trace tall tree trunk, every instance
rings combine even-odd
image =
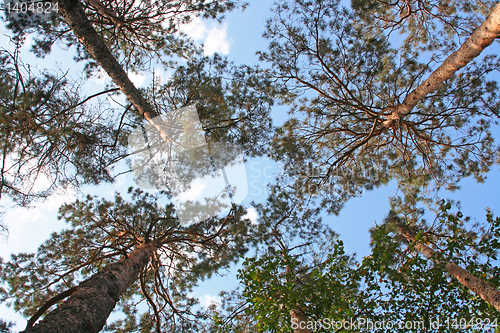
[[[130,80],[127,74],[106,45],[104,40],[96,31],[87,17],[83,9],[79,0],[58,0],[59,11],[73,32],[85,49],[91,56],[101,66],[130,101],[146,119],[152,125],[157,129],[164,140],[168,141],[169,136],[162,126],[162,122],[160,116],[142,95]]]
[[[109,265],[105,268],[80,284],[75,292],[63,303],[54,310],[47,314],[44,319],[34,326],[26,329],[23,333],[96,333],[102,330],[111,312],[124,291],[130,287],[137,279],[140,271],[146,266],[155,248],[152,243],[147,243],[139,246],[129,253],[128,257]]]
[[[441,83],[453,76],[456,71],[464,67],[487,47],[500,35],[500,4],[499,2],[487,18],[473,33],[458,50],[449,56],[447,58],[440,67],[435,70],[431,75],[405,98],[403,102],[395,106],[386,108],[392,111],[383,123],[384,127],[389,127],[394,121],[398,121],[401,117],[409,113],[416,105],[420,101],[428,94],[436,90]]]
[[[496,310],[500,312],[500,291],[486,282],[476,277],[466,270],[452,262],[447,262],[439,259],[439,258],[433,249],[415,240],[415,233],[409,229],[406,225],[400,225],[400,233],[410,242],[415,244],[415,248],[430,260],[437,264],[444,264],[445,270],[458,280],[462,285],[475,293],[488,303],[493,306]]]

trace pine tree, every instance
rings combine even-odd
[[[255,90],[251,88],[252,84],[250,80],[245,78],[251,72],[251,68],[240,68],[233,72],[235,79],[227,86],[226,90],[230,95],[226,97],[222,95],[220,80],[212,80],[213,86],[203,81],[209,77],[200,77],[201,69],[209,62],[205,59],[198,62],[191,62],[192,68],[186,69],[199,76],[192,81],[202,85],[196,89],[175,77],[176,87],[170,84],[162,89],[182,89],[186,94],[182,107],[197,102],[202,102],[205,107],[211,107],[217,95],[220,100],[218,104],[226,106],[222,109],[211,109],[215,112],[211,114],[206,112],[202,115],[206,118],[217,116],[218,120],[215,126],[221,128],[237,128],[237,132],[242,135],[239,139],[241,144],[246,144],[250,141],[256,142],[265,137],[271,122],[266,119],[267,105],[272,104],[272,100],[262,95],[256,95]],[[169,111],[158,106],[170,106],[172,102],[177,103],[181,100],[175,96],[171,96],[167,103],[158,103],[153,106],[129,79],[127,74],[108,48],[104,39],[96,32],[79,3],[61,1],[59,4],[61,13],[77,38],[88,53],[108,74],[138,112],[149,124],[157,130],[163,141],[168,142],[171,138],[161,114],[165,114]],[[228,64],[216,56],[211,62],[219,72],[223,71]],[[250,126],[259,123],[258,131],[253,131],[254,137],[243,132],[240,122],[246,127],[246,132]],[[199,96],[200,93],[216,94],[207,100],[207,96]],[[250,145],[245,145],[251,151],[257,151]],[[184,72],[187,70],[181,67],[180,72]],[[249,84],[246,88],[241,82]],[[228,137],[224,135],[219,135],[219,138]],[[262,120],[267,120],[263,125]],[[202,91],[208,88],[208,91]]]
[[[131,3],[120,0],[104,1],[92,0],[87,2],[75,1],[70,1],[66,3],[69,7],[78,7],[91,22],[115,57],[130,70],[149,69],[151,64],[150,59],[154,58],[158,62],[171,67],[173,57],[179,56],[183,57],[192,55],[197,52],[197,48],[188,37],[179,30],[180,25],[189,22],[195,17],[209,18],[218,20],[222,20],[226,12],[244,6],[237,0],[183,0],[150,2],[146,1],[138,1]],[[60,7],[65,2],[53,3],[50,16],[27,24],[23,21],[10,20],[7,25],[18,37],[22,37],[29,33],[34,33],[32,47],[32,51],[38,56],[43,57],[50,52],[54,44],[76,47],[76,60],[86,60],[89,74],[98,66],[83,47],[79,44],[77,39],[60,14]]]
[[[297,172],[305,186],[322,195],[331,212],[337,212],[343,201],[361,191],[385,184],[392,178],[421,187],[454,189],[461,178],[472,175],[481,180],[494,162],[497,149],[490,127],[496,124],[499,110],[497,81],[491,80],[491,74],[499,68],[497,55],[488,54],[475,59],[496,37],[500,31],[498,20],[500,7],[496,6],[488,17],[456,52],[449,56],[438,69],[434,67],[439,53],[420,54],[419,50],[391,44],[386,31],[379,25],[368,24],[354,12],[339,6],[339,1],[298,1],[281,2],[274,7],[274,17],[268,21],[265,37],[270,40],[269,51],[260,53],[261,59],[271,65],[263,77],[276,80],[269,92],[290,107],[291,119],[279,128],[270,153],[275,160],[283,161],[290,172]]]
[[[351,0],[351,4],[356,14],[360,16],[366,24],[382,27],[388,35],[398,33],[405,37],[403,48],[417,48],[423,51],[427,50],[442,53],[447,49],[456,49],[458,40],[468,38],[476,27],[480,25],[484,19],[493,9],[497,3],[491,0],[474,2],[470,1],[458,0],[443,2],[431,0],[407,1],[398,1],[392,4],[378,0],[368,1]]]
[[[249,156],[263,153],[263,146],[272,125],[268,115],[271,99],[256,91],[250,78],[253,68],[246,66],[236,67],[218,56],[211,58],[195,57],[184,66],[179,66],[170,81],[162,86],[154,81],[149,97],[144,91],[140,92],[131,82],[123,69],[106,45],[106,40],[96,32],[80,5],[69,8],[73,22],[81,22],[75,28],[78,36],[92,39],[83,42],[90,54],[103,65],[118,86],[107,91],[83,98],[71,102],[77,106],[63,107],[70,102],[60,100],[49,105],[54,110],[59,104],[62,111],[68,112],[79,106],[85,107],[85,102],[104,94],[121,90],[129,98],[131,105],[126,105],[123,110],[117,110],[100,115],[74,114],[83,125],[76,123],[61,129],[61,125],[53,125],[51,140],[57,144],[59,135],[67,135],[64,139],[72,141],[72,145],[78,145],[85,154],[80,153],[76,161],[72,160],[72,146],[58,146],[56,150],[62,157],[57,159],[58,154],[46,154],[42,149],[35,147],[28,149],[33,154],[18,160],[33,159],[37,165],[26,174],[20,172],[9,174],[14,180],[3,180],[2,189],[9,188],[9,196],[20,197],[19,202],[27,204],[30,197],[43,197],[49,195],[57,185],[71,183],[71,179],[67,179],[62,176],[74,166],[77,180],[97,184],[104,180],[113,181],[109,171],[114,163],[125,158],[124,149],[133,126],[141,126],[141,122],[144,117],[161,132],[162,124],[161,116],[174,109],[190,105],[197,105],[204,130],[207,132],[207,139],[219,142],[223,141],[235,144]],[[37,173],[46,168],[51,169],[47,172],[53,179],[53,185],[36,194],[27,189],[36,179]],[[15,74],[15,63],[12,66],[9,85],[11,92],[6,92],[6,106],[11,104],[7,101],[17,90],[15,83],[21,73]],[[4,157],[12,157],[13,152],[26,150],[33,142],[27,139],[25,144],[4,150]],[[49,83],[56,80],[62,86],[63,81],[53,77],[47,79],[44,89],[64,95],[62,91]],[[6,136],[11,135],[12,119],[4,118]],[[80,127],[93,130],[92,137],[85,133],[75,133],[75,129]],[[214,3],[205,5],[218,7],[217,11],[223,11],[224,5]],[[100,117],[107,126],[87,125],[96,123]],[[41,117],[49,116],[43,107],[39,112]],[[52,117],[55,124],[67,118]],[[60,3],[61,13],[65,13],[65,5]],[[181,75],[192,75],[188,80]],[[174,90],[179,96],[170,96]],[[222,79],[216,75],[228,77],[230,79]],[[167,139],[168,134],[162,133],[163,138]],[[22,183],[30,177],[29,184]],[[71,185],[78,185],[78,181],[73,181]],[[28,133],[22,132],[23,140]],[[55,148],[45,143],[48,149]],[[109,124],[117,126],[114,130]],[[5,62],[10,59],[6,55]],[[70,156],[68,162],[65,156]],[[94,154],[99,156],[88,156]]]
[[[138,190],[131,190],[130,203],[117,193],[114,202],[91,197],[61,207],[59,216],[70,223],[71,227],[58,233],[53,233],[50,239],[40,246],[37,253],[13,255],[11,261],[2,264],[1,278],[8,286],[8,290],[2,297],[30,319],[25,332],[100,332],[117,302],[126,317],[108,324],[106,330],[132,330],[137,329],[180,332],[193,330],[204,314],[194,312],[195,299],[187,295],[198,282],[234,262],[245,252],[253,241],[252,226],[249,220],[241,219],[245,212],[241,207],[234,207],[226,218],[215,217],[188,225],[181,225],[171,204],[165,205],[165,197],[153,196]],[[139,314],[135,305],[141,301],[148,305],[148,311]],[[31,327],[41,315],[44,315],[39,323]],[[58,305],[56,309],[44,314],[49,308]],[[57,305],[64,297],[68,299]]]
[[[108,167],[112,160],[125,153],[124,147],[118,144],[118,132],[113,127],[113,123],[109,120],[107,106],[95,104],[95,97],[117,91],[112,89],[82,98],[79,88],[80,82],[71,81],[64,76],[45,71],[38,72],[22,61],[17,47],[12,53],[4,49],[0,50],[0,61],[2,65],[0,72],[0,98],[1,102],[0,131],[2,138],[2,160],[0,174],[0,197],[5,193],[22,205],[28,205],[33,199],[47,197],[55,187],[77,186],[85,183],[96,184],[102,182],[111,182],[112,178]],[[36,182],[36,178],[47,178],[48,185],[41,188]]]

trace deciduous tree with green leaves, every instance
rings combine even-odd
[[[370,268],[380,276],[383,288],[387,290],[387,301],[381,304],[391,320],[422,321],[428,324],[432,321],[441,323],[441,331],[459,331],[465,329],[464,322],[474,324],[467,327],[472,333],[498,328],[498,310],[496,310],[495,296],[499,291],[498,268],[495,264],[498,255],[499,229],[500,218],[495,219],[489,211],[485,223],[472,224],[460,211],[450,214],[451,204],[443,201],[440,206],[435,220],[431,223],[422,218],[423,211],[419,209],[399,209],[390,213],[384,223],[372,229],[372,254],[363,260],[363,265]],[[484,290],[490,290],[484,302]],[[487,327],[480,323],[492,325]]]
[[[396,222],[397,215],[391,215],[381,224],[372,229],[372,252],[359,263],[344,253],[342,243],[332,234],[312,242],[302,242],[287,235],[287,227],[283,226],[282,238],[275,237],[276,249],[271,245],[266,253],[256,257],[247,258],[238,276],[242,288],[224,294],[222,310],[214,311],[214,322],[211,329],[218,332],[247,331],[270,332],[350,332],[371,331],[375,326],[384,323],[383,330],[389,332],[488,332],[499,331],[498,312],[494,306],[484,301],[468,286],[446,272],[450,262],[456,262],[484,284],[498,289],[498,267],[494,264],[497,259],[499,238],[498,229],[499,221],[488,212],[486,223],[469,225],[469,221],[459,212],[450,214],[451,205],[443,203],[437,219],[432,225],[419,218],[419,224],[422,230],[409,241],[401,232],[401,220],[421,212],[414,211]],[[427,244],[439,250],[430,260],[420,253],[416,243]],[[304,322],[303,331],[296,325],[292,327],[292,318],[297,323]],[[300,316],[290,315],[291,310],[300,311]]]
[[[234,291],[223,293],[222,309],[213,311],[214,322],[209,325],[210,331],[225,332],[316,332],[319,324],[310,326],[325,320],[333,322],[361,318],[377,319],[378,298],[381,294],[377,282],[370,273],[357,267],[353,257],[345,253],[342,242],[334,231],[324,223],[319,215],[321,210],[313,205],[303,205],[303,198],[282,184],[286,179],[281,179],[272,187],[266,203],[254,205],[259,214],[258,226],[263,232],[265,248],[258,248],[254,256],[246,258],[238,274],[240,287]]]
[[[334,233],[329,233],[314,244],[306,243],[293,246],[284,240],[278,239],[285,249],[272,249],[258,258],[247,258],[238,276],[242,289],[232,294],[225,294],[225,314],[220,313],[216,315],[215,327],[222,332],[244,331],[248,330],[262,332],[316,332],[320,327],[320,321],[324,324],[346,321],[359,318],[374,318],[374,309],[378,306],[373,293],[363,290],[362,283],[364,278],[356,270],[352,258],[344,253],[342,242],[337,239]]]

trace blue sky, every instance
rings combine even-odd
[[[257,61],[256,50],[266,50],[267,42],[261,38],[266,18],[269,17],[269,8],[272,2],[265,0],[252,0],[244,12],[236,11],[226,15],[227,19],[221,25],[215,22],[196,19],[183,30],[199,43],[204,43],[206,55],[217,52],[227,56],[237,64],[252,64]],[[54,195],[43,203],[37,204],[31,209],[15,207],[9,208],[10,203],[3,197],[0,204],[8,208],[3,220],[9,225],[10,235],[8,240],[0,240],[0,256],[8,260],[10,253],[25,252],[33,252],[51,233],[64,227],[64,222],[56,219],[58,207],[64,202],[70,202],[77,197],[77,192],[72,190]],[[360,256],[367,255],[369,251],[369,228],[382,220],[389,210],[388,198],[398,193],[396,183],[391,183],[387,186],[364,193],[361,197],[350,200],[338,216],[325,216],[325,220],[339,233],[348,253],[357,252]],[[492,208],[494,213],[500,212],[500,204],[497,193],[500,182],[499,166],[494,166],[484,184],[478,184],[472,179],[463,179],[461,190],[454,193],[441,193],[441,198],[450,198],[461,201],[464,214],[476,218],[480,221],[484,220],[486,206]],[[272,181],[275,164],[265,158],[248,161],[246,168],[249,196],[243,201],[246,205],[253,200],[260,201],[265,199],[265,185]],[[26,63],[36,63],[39,68],[59,68],[64,71],[68,70],[76,78],[82,66],[73,66],[72,55],[61,51],[56,51],[44,60],[38,59],[24,51]],[[217,300],[217,293],[223,289],[228,290],[237,284],[233,268],[226,277],[215,278],[202,284],[196,292],[203,304],[211,300]],[[130,176],[118,178],[117,183],[111,186],[83,189],[93,194],[111,197],[115,191],[124,191],[132,182]],[[16,330],[24,329],[25,321],[11,310],[0,305],[0,317],[19,322]],[[131,79],[136,85],[146,87],[151,81],[151,73],[131,74]],[[95,79],[89,84],[88,91],[102,87],[109,79],[105,75],[100,79]],[[279,122],[286,117],[286,109],[281,107],[273,111],[273,117]],[[8,39],[2,35],[0,41],[1,46],[7,46]],[[250,217],[256,218],[255,211],[250,211]],[[168,73],[158,71],[166,77]]]
[[[260,36],[266,15],[269,2],[263,1],[255,1],[243,12],[229,13],[227,19],[222,24],[212,21],[195,19],[182,30],[199,43],[203,43],[206,56],[216,52],[228,56],[238,63],[252,63],[256,61],[255,52],[259,43],[263,46]],[[6,211],[4,222],[9,226],[9,239],[0,241],[0,256],[7,260],[11,253],[28,252],[35,252],[38,246],[49,237],[51,233],[65,227],[64,221],[57,220],[57,210],[62,203],[73,201],[79,194],[74,190],[70,189],[54,195],[42,203],[37,203],[31,209],[17,207],[13,207],[10,201],[3,197],[0,203]],[[25,46],[22,51],[22,58],[25,63],[34,64],[40,69],[47,68],[62,72],[69,71],[69,77],[78,78],[82,68],[81,64],[74,65],[70,51],[56,50],[44,59],[35,58],[27,49],[32,37],[28,36]],[[133,182],[131,175],[119,177],[114,185],[95,188],[85,188],[83,192],[111,198],[115,191],[125,191]],[[11,309],[0,304],[0,317],[17,322],[16,331],[23,330],[26,321]],[[89,94],[99,91],[110,80],[104,72],[101,78],[94,78],[84,87]],[[151,83],[152,75],[149,71],[145,73],[129,73],[131,80],[139,87],[144,87]],[[198,292],[202,305],[207,305],[210,300],[217,300],[216,294],[220,291],[208,286]],[[13,49],[8,38],[9,32],[1,27],[0,32],[0,45],[8,49]],[[254,186],[264,186],[267,180],[265,176],[256,177],[255,170],[250,173]],[[262,167],[262,163],[270,164],[265,161],[253,161],[252,168],[257,169]],[[157,68],[158,73],[166,79],[169,73]],[[42,188],[47,181],[39,178],[38,185]],[[258,195],[250,195],[245,202],[257,199]],[[256,214],[250,210],[249,217],[256,218]],[[263,189],[261,197],[264,196],[264,187]],[[231,277],[234,283],[236,278]],[[254,189],[251,193],[256,193]]]

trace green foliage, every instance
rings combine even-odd
[[[195,17],[223,20],[225,12],[245,6],[238,0],[188,0],[138,1],[131,3],[121,0],[105,1],[101,3],[106,9],[106,14],[101,8],[97,8],[89,2],[74,1],[68,1],[69,6],[81,6],[97,31],[105,40],[107,45],[120,62],[126,65],[127,69],[144,69],[149,67],[153,58],[170,66],[168,58],[179,56],[188,56],[198,51],[186,35],[179,30],[180,24],[188,23]],[[55,43],[68,48],[72,46],[76,47],[76,52],[75,60],[79,61],[84,60],[88,61],[87,69],[91,72],[97,68],[97,64],[92,60],[82,46],[71,32],[61,15],[54,15],[49,22],[42,22],[34,28],[29,29],[14,23],[9,25],[13,32],[22,36],[29,32],[35,33],[32,46],[32,50],[37,56],[42,57],[49,53]],[[112,13],[116,18],[112,18],[108,13]]]
[[[450,214],[451,204],[442,200],[435,222],[429,225],[420,217],[422,212],[418,211],[408,212],[402,217],[393,212],[388,217],[385,223],[371,230],[372,236],[372,254],[363,260],[363,264],[380,276],[381,287],[386,290],[385,301],[380,304],[388,320],[399,321],[423,321],[427,326],[417,331],[426,332],[429,328],[429,323],[439,321],[442,326],[436,331],[449,332],[477,332],[492,331],[478,324],[492,322],[499,317],[497,311],[471,291],[466,288],[444,270],[444,262],[454,262],[477,277],[498,288],[500,284],[498,267],[494,263],[497,257],[500,218],[494,219],[489,211],[485,223],[470,225],[469,220],[459,211]],[[399,234],[399,223],[414,225],[413,229],[417,230],[415,240],[433,248],[438,251],[442,264],[434,264],[415,250],[412,244],[408,244],[406,239]],[[460,320],[475,323],[466,329],[459,325]]]
[[[443,262],[453,261],[484,281],[498,288],[500,284],[498,268],[495,263],[499,246],[500,218],[494,218],[489,212],[484,224],[473,224],[459,211],[450,214],[451,204],[442,201],[435,222],[430,226],[421,218],[422,210],[406,211],[407,215],[398,216],[393,211],[384,223],[372,229],[372,252],[359,263],[344,253],[342,242],[333,235],[316,238],[315,242],[297,243],[285,234],[276,239],[280,246],[276,250],[272,245],[264,255],[246,259],[237,276],[242,288],[230,293],[224,293],[223,309],[213,313],[213,322],[209,332],[251,331],[256,332],[292,332],[290,310],[299,309],[307,316],[307,320],[316,324],[315,332],[330,332],[327,326],[320,328],[318,323],[344,323],[345,330],[357,332],[371,331],[366,322],[385,323],[382,329],[389,332],[492,332],[498,319],[497,311],[445,272],[443,264],[434,264],[417,252],[399,232],[401,223],[419,222],[415,239],[437,249]]]
[[[479,26],[496,4],[496,1],[477,1],[455,0],[450,1],[430,0],[406,1],[397,1],[390,3],[378,0],[361,1],[357,0],[352,0],[351,4],[357,15],[361,17],[364,24],[383,28],[387,35],[398,32],[406,37],[402,46],[409,49],[422,49],[440,52],[451,49],[457,48],[457,42],[469,36],[475,28]]]
[[[323,199],[323,206],[336,214],[346,199],[358,195],[365,189],[371,189],[397,179],[406,192],[416,188],[434,189],[439,188],[456,189],[461,178],[474,175],[481,182],[485,174],[496,160],[497,149],[491,129],[498,123],[498,83],[490,78],[499,67],[498,57],[489,55],[477,62],[471,63],[456,76],[447,81],[435,92],[425,97],[409,114],[401,115],[400,120],[388,126],[385,120],[392,114],[392,110],[436,67],[438,56],[433,54],[423,54],[391,44],[380,27],[367,24],[359,18],[359,13],[340,7],[338,1],[300,1],[280,2],[274,6],[274,16],[268,21],[265,35],[270,41],[268,52],[260,52],[261,59],[271,65],[263,77],[274,82],[268,93],[289,106],[291,117],[276,132],[270,153],[273,159],[283,162],[287,171],[297,176],[297,187],[309,187]]]
[[[0,60],[2,66],[0,70],[0,134],[2,138],[2,158],[0,194],[6,193],[21,204],[27,204],[34,198],[47,196],[57,186],[77,185],[83,183],[96,184],[102,182],[111,182],[112,178],[107,167],[113,159],[123,153],[123,147],[117,146],[116,133],[108,118],[109,111],[102,104],[100,109],[94,109],[78,94],[79,82],[71,82],[63,76],[57,76],[48,71],[37,73],[19,59],[18,49],[13,53],[1,49]],[[46,178],[49,185],[44,188],[35,183],[36,179],[42,176]]]
[[[126,315],[125,319],[110,323],[107,331],[126,331],[135,327],[144,328],[165,323],[165,327],[192,326],[204,314],[190,312],[198,301],[187,295],[199,281],[209,277],[215,272],[235,262],[246,252],[249,245],[254,242],[251,221],[241,218],[246,212],[240,207],[235,206],[226,218],[215,217],[189,225],[180,225],[172,205],[164,198],[162,203],[161,197],[130,189],[130,202],[117,193],[113,202],[88,196],[85,200],[62,206],[59,215],[70,224],[70,228],[51,235],[50,239],[40,246],[37,253],[13,255],[9,262],[3,263],[0,278],[8,287],[1,299],[29,317],[47,300],[63,291],[76,286],[84,279],[100,271],[109,263],[117,261],[142,242],[155,242],[157,250],[137,280],[121,298],[119,309]],[[145,303],[147,311],[136,311],[139,303]]]

